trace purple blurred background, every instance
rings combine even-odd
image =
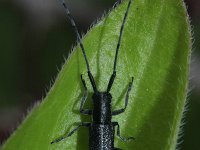
[[[23,117],[27,112],[28,108],[32,107],[36,101],[40,101],[50,87],[50,81],[55,78],[64,61],[64,57],[67,57],[68,52],[75,43],[76,38],[68,21],[66,21],[64,11],[57,0],[0,0],[0,48],[1,52],[0,57],[0,122],[0,144],[7,139],[12,131],[21,121]],[[191,65],[190,86],[193,89],[190,93],[188,99],[189,99],[188,110],[185,120],[186,124],[184,130],[183,142],[180,146],[182,150],[197,150],[200,146],[199,138],[200,132],[200,95],[199,91],[200,85],[200,6],[200,0],[186,0],[193,30],[194,40],[192,61]],[[67,1],[67,2],[80,30],[85,33],[91,24],[93,22],[102,15],[103,12],[109,10],[116,1],[114,0],[75,0]]]

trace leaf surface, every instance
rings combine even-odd
[[[119,121],[122,136],[134,136],[136,140],[131,142],[125,143],[115,137],[115,146],[127,150],[175,150],[182,112],[184,108],[187,91],[190,49],[190,30],[185,6],[181,0],[134,0],[131,6],[125,26],[117,65],[117,76],[111,91],[113,98],[112,104],[114,109],[120,108],[124,106],[124,99],[128,84],[132,76],[135,78],[127,109],[123,114],[113,117],[113,121]],[[74,50],[59,73],[55,82],[45,99],[31,111],[24,121],[3,146],[3,150],[11,150],[15,149],[24,150],[62,150],[66,149],[71,150],[77,149],[82,150],[88,149],[88,129],[83,127],[71,137],[64,141],[51,145],[51,141],[67,133],[76,126],[78,122],[87,122],[91,121],[90,117],[84,116],[79,114],[80,100],[83,94],[83,87],[81,83],[80,76],[82,73],[89,90],[88,104],[91,102],[92,89],[87,76],[86,66],[79,45]],[[99,90],[105,91],[112,71],[115,51],[121,25],[128,1],[126,0],[97,23],[86,35],[83,40],[90,66]]]

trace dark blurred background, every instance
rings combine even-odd
[[[75,45],[76,38],[68,21],[66,20],[64,12],[58,0],[1,0],[0,3],[0,144],[7,139],[14,128],[19,124],[29,108],[33,106],[36,101],[40,101],[45,95],[58,72],[64,62],[64,57],[67,57],[72,45]],[[191,89],[188,98],[187,112],[185,118],[184,135],[182,139],[185,140],[180,144],[181,150],[200,150],[200,93],[198,92],[200,87],[200,32],[200,0],[187,0],[186,2],[192,25],[194,41],[190,78],[190,87]],[[68,0],[67,2],[81,32],[85,33],[91,24],[102,15],[104,11],[108,11],[116,1],[114,0]]]

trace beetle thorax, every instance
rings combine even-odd
[[[107,124],[111,122],[111,103],[112,97],[110,93],[106,92],[97,92],[95,93],[94,93],[92,97],[93,103],[93,122],[96,123],[103,124]]]

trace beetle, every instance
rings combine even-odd
[[[77,27],[71,14],[67,6],[64,1],[61,1],[67,15],[76,34],[78,42],[79,43],[86,63],[87,71],[88,76],[94,92],[92,96],[93,105],[93,109],[92,110],[86,109],[84,109],[84,105],[87,99],[88,92],[85,80],[84,80],[82,75],[81,74],[81,79],[84,89],[84,94],[81,101],[80,109],[80,113],[86,115],[91,115],[92,117],[92,121],[91,123],[87,123],[83,122],[76,127],[70,132],[66,135],[52,141],[51,144],[59,142],[69,137],[82,126],[84,127],[88,127],[89,129],[89,149],[92,150],[122,150],[114,147],[114,141],[115,127],[117,127],[117,135],[121,140],[126,141],[130,140],[135,138],[131,137],[125,138],[120,135],[120,127],[118,123],[119,122],[112,122],[112,116],[118,115],[122,113],[126,110],[128,104],[129,96],[133,82],[133,76],[132,79],[129,83],[125,99],[125,104],[124,108],[112,111],[112,106],[111,104],[112,96],[110,92],[116,76],[116,71],[117,59],[123,33],[124,27],[127,17],[132,1],[133,0],[129,0],[128,4],[123,20],[120,31],[120,33],[117,46],[115,53],[113,71],[112,75],[111,75],[108,83],[107,90],[103,92],[101,92],[97,89],[95,81],[90,69],[85,50],[79,33]]]

